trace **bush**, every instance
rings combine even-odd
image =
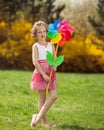
[[[9,27],[9,33],[6,29],[6,26],[7,26],[5,22],[5,26],[6,25],[4,28],[4,34],[10,34],[5,36],[8,36],[7,39],[3,40],[2,44],[0,46],[1,50],[0,52],[0,56],[1,58],[7,60],[6,65],[4,65],[4,62],[1,62],[0,64],[1,64],[0,66],[4,68],[7,67],[5,68],[21,69],[32,69],[33,65],[32,67],[31,58],[31,47],[33,43],[35,40],[35,39],[33,40],[30,35],[30,31],[32,26],[31,23],[27,22],[22,18],[18,20],[13,23],[12,24],[10,29]]]
[[[103,45],[103,41],[102,41],[98,39],[94,36],[91,34],[89,34],[85,39],[79,35],[75,35],[75,36],[72,41],[66,43],[65,46],[63,46],[62,50],[60,54],[60,55],[64,55],[65,56],[65,60],[63,64],[58,68],[59,71],[72,72],[104,72],[104,53],[103,49],[99,48],[97,45],[93,44],[93,41],[96,41],[96,43],[99,43]],[[77,41],[79,42],[76,42]]]

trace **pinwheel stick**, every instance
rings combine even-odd
[[[59,45],[57,44],[55,51],[54,58],[55,61],[57,54]],[[50,85],[51,81],[50,83],[49,81],[46,89],[46,94],[48,94],[48,92]],[[51,69],[50,74],[50,76],[48,77],[52,78],[52,75],[53,71]]]

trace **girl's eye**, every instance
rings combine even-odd
[[[43,32],[36,32],[40,34],[42,33],[46,33],[46,31],[41,31]]]

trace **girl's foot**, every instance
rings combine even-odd
[[[55,124],[46,122],[47,123],[43,123],[42,126],[49,127],[56,127],[56,125]]]
[[[33,114],[32,116],[31,127],[35,127],[36,126],[36,122],[37,114]]]

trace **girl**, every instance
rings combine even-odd
[[[32,60],[35,67],[35,69],[32,77],[31,84],[30,86],[32,90],[37,90],[39,95],[39,99],[38,103],[39,113],[37,114],[33,114],[32,117],[31,126],[34,127],[36,126],[40,119],[42,119],[43,122],[42,125],[48,127],[53,127],[56,125],[48,122],[46,117],[46,113],[51,106],[57,98],[56,85],[56,73],[55,75],[56,68],[54,67],[50,67],[47,62],[46,59],[46,57],[47,51],[51,52],[54,56],[55,50],[55,49],[53,45],[49,42],[46,41],[46,37],[47,25],[43,21],[39,21],[34,24],[32,29],[31,31],[31,35],[32,37],[36,37],[38,41],[34,44],[33,43],[32,50]],[[49,97],[47,101],[46,99],[46,89],[47,85],[50,81],[51,83],[49,89]],[[53,71],[52,76],[51,80],[49,76],[51,70]]]

